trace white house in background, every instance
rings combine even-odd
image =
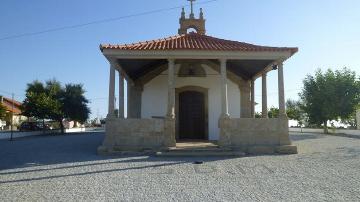
[[[4,129],[6,125],[6,121],[4,121],[0,120],[0,130],[4,130]]]
[[[206,35],[204,14],[201,8],[199,18],[195,18],[192,7],[190,16],[186,18],[184,9],[182,10],[178,35],[160,39],[121,45],[104,44],[100,46],[101,51],[110,64],[109,99],[109,106],[106,127],[106,136],[102,146],[98,148],[99,153],[110,153],[115,151],[153,149],[165,149],[177,146],[177,142],[192,141],[214,141],[219,146],[252,153],[296,153],[298,149],[290,143],[288,132],[288,120],[285,112],[283,68],[283,62],[297,52],[297,48],[260,46],[247,43],[221,39]],[[278,82],[269,85],[278,85],[280,118],[267,118],[267,73],[276,69],[278,73]],[[262,81],[262,103],[263,117],[256,119],[255,114],[254,83],[260,77]],[[119,114],[114,114],[115,75],[117,71],[119,76]],[[128,117],[124,119],[124,78],[128,84]],[[187,32],[190,28],[196,32]]]

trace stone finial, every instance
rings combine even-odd
[[[199,16],[200,19],[204,19],[203,9],[201,7],[200,10],[200,18]]]
[[[185,10],[183,6],[181,14],[181,19],[185,19]]]

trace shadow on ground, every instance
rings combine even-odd
[[[32,172],[41,171],[92,166],[122,163],[151,162],[169,162],[169,165],[184,163],[192,163],[198,160],[207,162],[235,158],[240,158],[238,157],[166,157],[144,156],[140,158],[130,158],[140,156],[130,156],[132,155],[120,156],[101,156],[96,153],[97,148],[102,142],[104,138],[104,133],[87,133],[67,135],[49,135],[32,137],[20,138],[13,141],[4,140],[0,140],[0,175]],[[42,166],[60,164],[65,164],[68,163],[71,165],[58,165],[52,167],[54,168],[42,168],[38,166]],[[8,171],[9,169],[26,168],[18,171]],[[158,166],[163,166],[165,165],[159,164]],[[72,163],[77,163],[74,165],[70,164]]]
[[[15,139],[14,141],[0,140],[0,170],[16,168],[29,167],[40,165],[58,164],[72,162],[80,162],[107,159],[96,154],[96,149],[102,142],[105,133],[83,133],[85,134],[67,135],[50,135],[30,137]]]
[[[0,140],[0,175],[9,174],[16,172],[1,172],[6,170],[20,168],[26,168],[26,170],[18,171],[19,173],[32,172],[35,168],[39,166],[72,163],[76,163],[76,165],[64,166],[66,165],[57,165],[56,168],[45,168],[45,170],[91,166],[106,164],[119,163],[142,162],[169,162],[170,164],[175,163],[191,163],[198,160],[203,161],[215,161],[236,158],[240,157],[165,157],[143,156],[143,158],[128,158],[132,156],[99,156],[96,152],[97,148],[102,142],[104,138],[104,132],[97,132],[93,133],[89,132],[67,135],[49,135],[30,137],[15,139],[14,141]],[[325,137],[323,134],[297,133],[291,133],[290,137],[292,141],[298,141],[310,139],[319,139]],[[44,171],[44,169],[39,169],[39,171]]]
[[[322,134],[305,133],[290,133],[290,137],[291,141],[298,141],[310,139],[318,139],[323,138],[326,136]]]
[[[229,159],[238,158],[240,157],[166,157],[144,156],[99,156],[96,152],[97,147],[102,143],[104,137],[104,133],[83,133],[85,134],[67,135],[59,135],[53,136],[49,135],[16,139],[16,141],[0,140],[0,179],[4,176],[9,175],[18,175],[25,174],[25,178],[6,180],[1,180],[0,184],[4,184],[20,182],[26,182],[50,179],[54,179],[75,176],[81,176],[94,174],[118,172],[134,170],[138,170],[158,168],[167,174],[172,171],[167,166],[182,164],[194,164],[196,161],[203,162],[219,161]],[[38,176],[37,174],[47,173],[49,171],[58,171],[65,174],[56,174],[48,176]],[[77,173],[66,173],[64,170],[78,169]],[[122,164],[126,165],[118,168],[115,167]],[[114,165],[111,169],[107,165]],[[135,165],[131,163],[140,163]]]
[[[344,137],[356,139],[360,139],[360,136],[358,135],[354,135],[341,133],[338,133],[334,134],[329,134],[333,136]]]

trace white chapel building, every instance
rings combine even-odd
[[[249,153],[296,153],[298,149],[290,143],[288,131],[288,121],[285,111],[284,80],[283,75],[283,63],[298,51],[298,48],[259,46],[247,43],[221,39],[206,35],[205,19],[201,8],[199,17],[195,17],[191,4],[191,13],[187,17],[183,8],[181,15],[178,35],[160,39],[121,45],[101,44],[100,50],[110,64],[109,91],[109,105],[106,126],[106,134],[104,142],[98,149],[99,153],[110,153],[118,151],[164,150],[176,147],[178,142],[212,142],[220,148],[239,150]],[[268,71],[278,71],[278,83],[270,85],[278,85],[279,91],[279,118],[267,118],[267,75]],[[255,118],[254,84],[256,79],[262,79],[262,118]],[[115,113],[115,75],[119,75],[119,111]],[[128,82],[127,97],[127,118],[124,117],[124,79]],[[190,28],[196,32],[189,32]]]

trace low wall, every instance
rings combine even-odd
[[[288,130],[288,120],[285,118],[273,118],[265,119],[241,118],[233,119],[227,118],[229,119],[220,119],[219,126],[221,131],[219,144],[223,146],[237,147],[244,148],[251,146],[274,146],[289,145],[291,144],[289,139]]]
[[[159,148],[163,147],[167,145],[169,140],[169,134],[166,132],[172,129],[174,130],[174,125],[175,121],[171,122],[170,127],[167,119],[123,119],[113,118],[111,119],[107,119],[106,126],[106,135],[103,144],[99,149],[99,153],[105,152],[118,151],[135,150],[139,150]]]
[[[13,134],[13,138],[20,138],[25,137],[38,136],[50,134],[57,134],[61,132],[60,130],[51,130],[47,131],[44,131],[46,132],[40,131],[22,132],[18,131],[14,131]],[[74,128],[70,129],[65,129],[65,133],[70,133],[85,132],[85,128]],[[11,137],[11,132],[9,131],[5,131],[7,132],[0,132],[0,139],[10,139]]]
[[[13,136],[14,140],[16,138],[28,137],[33,136],[40,136],[46,134],[53,133],[57,133],[57,131],[46,131],[45,133],[41,131],[25,132],[21,132],[15,131],[13,132]],[[0,139],[10,139],[11,137],[11,132],[1,132],[0,135]]]
[[[331,134],[343,134],[352,135],[356,135],[360,136],[360,130],[342,129],[328,129],[328,132]],[[314,128],[289,128],[289,131],[291,132],[295,132],[312,133],[324,133],[324,129]]]

